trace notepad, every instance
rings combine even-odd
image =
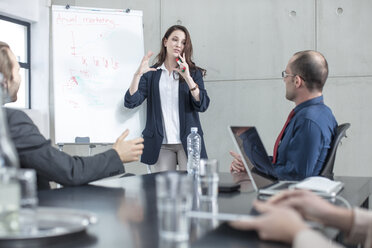
[[[338,181],[333,181],[327,178],[318,176],[313,176],[315,177],[311,177],[307,178],[300,182],[293,185],[292,186],[291,188],[301,189],[305,189],[317,192],[329,194],[335,194],[339,193],[342,189],[344,185],[342,182]]]

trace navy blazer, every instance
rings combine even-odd
[[[128,108],[133,108],[139,106],[147,97],[147,115],[146,126],[142,133],[144,140],[144,149],[141,158],[141,162],[148,164],[155,164],[158,159],[162,142],[164,137],[163,130],[161,105],[160,100],[159,83],[162,71],[160,68],[156,71],[150,71],[146,73],[141,77],[137,91],[132,95],[130,95],[129,90],[126,92],[124,100],[124,106]],[[192,95],[186,82],[184,81],[180,81],[179,88],[179,102],[180,138],[187,156],[187,137],[192,127],[197,127],[199,135],[201,136],[201,158],[207,158],[203,135],[198,112],[203,112],[207,110],[210,100],[204,85],[202,74],[200,70],[195,70],[190,72],[191,76],[196,84],[199,86],[200,94],[200,101],[196,101]]]

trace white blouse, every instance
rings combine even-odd
[[[162,114],[163,130],[164,135],[163,144],[181,144],[180,135],[179,107],[179,81],[177,72],[168,74],[169,72],[163,63],[160,67],[156,68],[162,70],[162,72],[159,83],[160,98]]]

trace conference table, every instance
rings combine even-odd
[[[228,223],[214,220],[196,219],[191,219],[190,241],[182,243],[171,242],[159,238],[156,201],[155,174],[133,176],[104,180],[88,185],[40,191],[38,193],[40,206],[76,209],[92,212],[97,216],[99,222],[90,226],[84,231],[52,239],[36,240],[31,240],[27,243],[27,247],[67,247],[72,248],[79,247],[100,248],[123,247],[155,247],[221,247],[225,248],[232,247],[236,248],[243,247],[290,247],[289,245],[273,242],[261,241],[255,231],[241,231],[231,228]],[[220,173],[221,177],[231,177],[233,181],[239,182],[241,186],[240,192],[224,193],[219,194],[217,204],[218,211],[222,213],[251,214],[252,202],[258,197],[247,177],[242,174],[232,175],[228,173]],[[336,180],[344,182],[345,186],[340,194],[353,206],[362,206],[367,207],[372,185],[371,178],[363,177],[336,177]]]

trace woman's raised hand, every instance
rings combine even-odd
[[[149,67],[149,61],[154,52],[150,51],[143,57],[143,58],[139,67],[136,72],[136,75],[141,76],[145,73],[149,71],[156,71],[156,69],[154,68]]]

